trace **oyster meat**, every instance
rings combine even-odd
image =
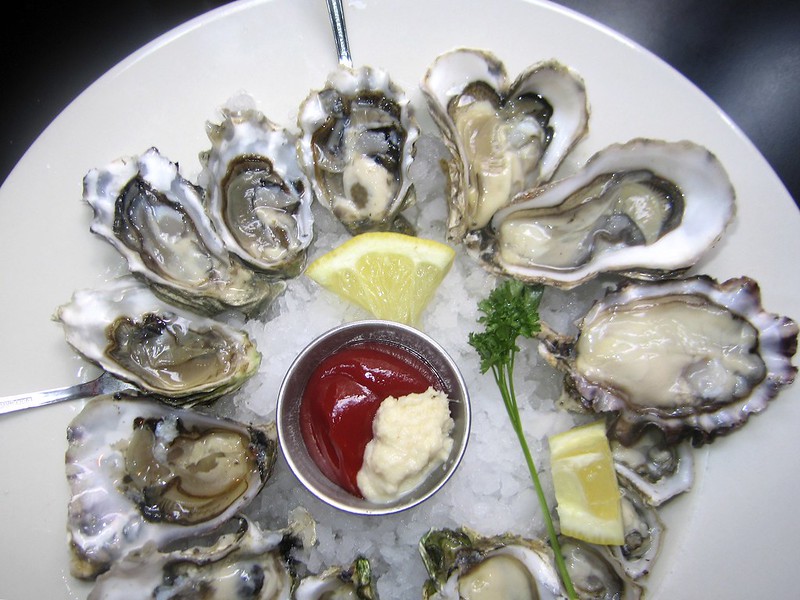
[[[660,550],[662,536],[665,529],[656,509],[647,503],[640,493],[625,480],[620,480],[621,508],[624,532],[624,544],[620,546],[613,546],[609,547],[612,554],[622,567],[627,576],[634,580],[642,578],[650,572]]]
[[[293,596],[294,600],[378,600],[378,594],[369,560],[364,557],[357,557],[348,568],[332,567],[317,575],[310,575],[301,579]]]
[[[206,415],[188,409],[176,408],[149,399],[102,396],[90,401],[71,423],[67,431],[66,472],[71,494],[68,510],[68,530],[72,559],[71,570],[74,577],[93,579],[126,553],[152,544],[159,550],[172,542],[212,531],[246,506],[259,492],[270,475],[278,453],[274,424],[257,427]]]
[[[298,164],[295,136],[271,121],[252,106],[253,100],[246,96],[232,98],[222,110],[223,120],[219,123],[209,123],[206,128],[212,147],[200,155],[204,167],[199,181],[206,191],[209,214],[227,249],[253,268],[282,277],[296,276],[303,267],[307,250],[313,237],[312,194],[307,178]]]
[[[652,506],[659,506],[674,497],[691,489],[694,481],[694,459],[690,442],[685,440],[675,444],[667,444],[663,432],[657,427],[646,427],[642,434],[633,444],[626,446],[614,439],[609,439],[617,476],[637,490],[646,502]]]
[[[793,382],[797,369],[790,362],[797,349],[798,326],[791,319],[766,312],[761,306],[759,286],[746,276],[719,284],[706,275],[658,282],[629,282],[612,291],[593,305],[581,321],[577,338],[562,337],[547,331],[541,338],[539,350],[548,362],[565,372],[565,391],[587,410],[612,414],[611,436],[625,445],[632,445],[648,427],[657,427],[663,432],[667,445],[689,438],[696,447],[745,425],[750,415],[762,412],[781,389]]]
[[[238,531],[222,535],[210,546],[193,546],[187,549],[163,553],[151,545],[130,553],[99,577],[88,600],[127,600],[134,597],[176,600],[187,598],[202,598],[206,600],[290,600],[295,578],[290,552],[294,547],[303,545],[301,528],[308,526],[309,521],[293,522],[286,529],[275,531],[262,530],[257,523],[243,517],[238,517]]]
[[[610,554],[605,546],[598,546],[568,537],[560,537],[559,542],[569,574],[579,600],[639,600],[643,595],[643,588],[627,576],[621,564]]]
[[[469,251],[488,269],[525,281],[571,288],[606,272],[621,272],[626,275],[646,279],[656,279],[674,276],[694,265],[721,237],[735,212],[734,192],[723,166],[706,148],[688,141],[676,142],[636,139],[623,144],[612,145],[594,155],[581,170],[571,176],[516,196],[512,204],[497,211],[488,226],[469,235],[465,242]]]
[[[354,69],[341,67],[330,75],[323,89],[311,93],[299,107],[298,124],[302,132],[298,150],[300,159],[313,187],[316,198],[338,218],[351,234],[390,230],[409,232],[414,229],[399,212],[415,203],[414,191],[408,171],[415,155],[415,143],[419,135],[419,129],[413,116],[410,102],[404,91],[391,80],[385,71],[370,67]]]
[[[156,292],[170,302],[186,306],[203,313],[216,313],[226,309],[236,309],[249,313],[268,303],[285,288],[285,284],[248,269],[231,257],[214,228],[205,210],[202,190],[179,175],[177,165],[161,155],[157,149],[151,148],[138,157],[118,159],[104,168],[90,170],[84,178],[83,198],[92,207],[94,214],[90,230],[108,241],[125,259],[131,272],[147,281]]]
[[[480,598],[515,598],[521,600],[565,599],[566,595],[555,567],[553,553],[547,545],[537,540],[531,540],[508,534],[491,537],[483,537],[465,528],[455,530],[445,529],[428,531],[419,542],[420,556],[430,577],[423,586],[423,600],[476,600]]]
[[[448,239],[459,243],[467,232],[480,229],[487,225],[495,212],[510,202],[515,195],[550,179],[568,152],[587,131],[589,111],[584,82],[572,69],[553,60],[537,63],[527,68],[513,81],[509,81],[503,63],[491,53],[475,49],[457,49],[440,55],[430,66],[421,83],[431,116],[440,130],[451,157],[448,163]]]
[[[76,291],[70,302],[58,308],[54,317],[63,326],[67,342],[84,357],[115,376],[131,383],[145,392],[175,404],[188,405],[212,400],[223,394],[236,390],[255,373],[261,363],[261,355],[247,334],[219,321],[197,315],[170,305],[156,296],[147,285],[130,276],[119,278],[103,288]]]

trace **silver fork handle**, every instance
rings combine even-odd
[[[341,0],[326,0],[332,29],[336,46],[339,64],[351,68],[353,64],[350,51],[342,2]]]
[[[117,379],[104,372],[100,377],[87,382],[67,387],[5,397],[0,398],[0,415],[21,410],[38,407],[69,400],[88,398],[104,394],[113,393],[129,389],[133,389],[131,385]]]

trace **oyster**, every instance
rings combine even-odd
[[[159,153],[157,149],[151,148],[140,156],[116,160],[103,169],[91,169],[84,178],[83,199],[93,208],[94,216],[89,230],[109,241],[125,259],[131,272],[147,281],[155,291],[169,301],[206,313],[214,313],[231,308],[251,313],[271,301],[286,286],[242,266],[230,256],[206,214],[202,199],[202,191],[179,175],[177,166]]]
[[[296,276],[303,267],[307,250],[313,237],[312,194],[308,181],[298,163],[295,136],[271,121],[253,107],[250,97],[243,96],[232,99],[222,110],[223,120],[219,123],[206,125],[211,148],[200,155],[204,166],[199,182],[206,190],[209,215],[228,250],[252,267],[282,277]]]
[[[513,589],[514,598],[532,600],[560,599],[567,598],[554,565],[554,558],[549,546],[537,540],[530,540],[508,534],[485,538],[465,528],[457,530],[430,530],[420,541],[419,548],[421,557],[429,576],[424,585],[422,596],[424,600],[454,600],[484,597],[508,598]],[[477,590],[482,590],[485,595],[477,596]]]
[[[99,577],[88,600],[127,600],[131,598],[157,598],[161,600],[192,598],[202,598],[206,600],[290,600],[295,578],[289,551],[300,542],[294,523],[284,530],[274,531],[263,531],[256,523],[240,517],[238,532],[222,535],[212,546],[198,546],[166,553],[159,552],[151,545],[130,553]]]
[[[605,546],[598,546],[581,541],[566,537],[560,537],[559,541],[569,575],[579,600],[637,600],[643,596],[643,588],[626,575],[621,565],[607,550]]]
[[[733,188],[722,165],[707,149],[690,142],[669,142],[636,138],[624,144],[615,144],[597,153],[574,175],[516,196],[511,205],[496,212],[487,228],[470,234],[465,241],[469,251],[488,269],[528,282],[538,282],[570,288],[606,272],[619,272],[643,279],[658,279],[676,275],[690,267],[722,236],[735,211]]]
[[[332,567],[321,574],[308,576],[301,580],[293,596],[294,600],[378,600],[378,595],[369,560],[364,557],[358,557],[348,568]]]
[[[663,433],[658,427],[646,427],[639,439],[628,447],[613,439],[609,440],[618,477],[637,490],[650,506],[659,506],[677,495],[691,490],[694,479],[694,459],[689,441],[683,441],[677,444],[667,444]]]
[[[763,411],[781,389],[793,382],[797,369],[790,363],[797,347],[798,326],[791,319],[766,312],[761,306],[759,286],[746,276],[719,284],[707,276],[656,282],[629,282],[610,292],[592,306],[581,321],[577,338],[562,337],[545,330],[538,349],[548,362],[565,372],[565,391],[587,410],[612,414],[611,437],[631,446],[649,425],[661,429],[668,445],[689,438],[696,447],[743,426],[751,415]]]
[[[175,408],[144,398],[132,399],[101,396],[89,402],[70,424],[67,431],[66,472],[71,494],[68,510],[68,530],[72,557],[71,572],[77,577],[89,579],[108,569],[111,564],[128,552],[152,544],[160,550],[173,541],[210,532],[229,519],[255,497],[270,475],[278,453],[274,424],[258,427],[206,415],[187,409]]]
[[[624,480],[620,480],[621,508],[624,532],[624,544],[620,546],[613,546],[609,547],[612,554],[617,560],[628,577],[635,580],[642,578],[649,573],[658,555],[661,545],[661,538],[664,532],[664,526],[655,508],[648,504],[636,489]]]
[[[172,403],[187,405],[200,401],[206,402],[237,389],[257,371],[261,361],[261,355],[247,334],[218,321],[196,315],[172,306],[156,297],[147,285],[130,276],[119,278],[103,288],[76,292],[70,302],[58,308],[54,318],[62,324],[67,342],[87,359],[118,378],[128,381],[144,391]]]
[[[457,49],[439,56],[428,69],[421,84],[430,113],[442,134],[451,156],[448,166],[449,194],[448,239],[460,242],[467,232],[485,227],[496,211],[510,202],[515,195],[550,179],[568,152],[587,131],[589,112],[584,82],[573,70],[553,60],[538,63],[529,67],[512,82],[508,80],[503,62],[490,53],[474,49]]]
[[[364,232],[392,230],[408,232],[414,229],[399,212],[415,204],[415,196],[408,170],[414,158],[419,129],[413,116],[409,99],[384,71],[369,67],[354,69],[341,67],[330,75],[323,89],[312,92],[300,106],[298,120],[302,135],[299,145],[299,156],[319,202],[333,213],[353,235]]]

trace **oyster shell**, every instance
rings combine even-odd
[[[70,424],[67,431],[66,472],[71,494],[68,510],[68,529],[72,559],[71,570],[74,576],[88,580],[108,569],[111,564],[128,552],[152,544],[160,550],[173,541],[210,532],[247,505],[258,493],[270,475],[277,455],[275,424],[256,427],[179,408],[143,398],[131,399],[102,396],[89,402]]]
[[[448,239],[460,242],[467,232],[483,228],[499,208],[508,204],[515,195],[550,179],[568,152],[586,132],[589,114],[584,82],[572,69],[553,60],[541,62],[528,67],[512,83],[508,80],[503,63],[491,53],[475,49],[455,49],[436,58],[420,82],[430,113],[442,134],[451,156],[448,166],[449,190]]]
[[[382,69],[367,67],[353,69],[341,67],[330,75],[323,89],[311,93],[300,106],[298,120],[302,135],[299,145],[299,156],[319,202],[333,213],[353,235],[364,232],[392,230],[409,232],[414,229],[399,213],[414,204],[415,196],[408,170],[414,158],[419,129],[413,116],[409,99]]]
[[[673,276],[691,267],[722,235],[735,212],[734,191],[722,164],[705,148],[689,141],[676,142],[636,139],[623,144],[614,144],[594,155],[576,174],[516,196],[511,205],[496,212],[487,228],[470,234],[465,241],[468,249],[486,268],[521,280],[571,288],[607,271],[644,279],[658,279]]]
[[[719,284],[708,276],[657,282],[629,282],[610,292],[592,306],[580,322],[577,339],[562,337],[545,330],[538,350],[548,362],[565,372],[565,389],[583,408],[600,413],[614,413],[610,436],[629,446],[636,441],[648,426],[661,428],[668,445],[689,438],[696,447],[745,425],[750,415],[762,412],[781,389],[793,382],[797,369],[790,362],[797,348],[798,325],[789,318],[767,313],[761,306],[759,286],[746,276]]]
[[[210,401],[221,395],[238,389],[260,367],[261,355],[247,334],[218,321],[203,317],[172,306],[156,297],[147,285],[127,275],[100,289],[76,291],[70,302],[58,308],[54,317],[63,326],[67,342],[86,358],[108,372],[167,402],[184,405]]]
[[[663,433],[658,427],[646,427],[639,439],[628,447],[613,439],[609,440],[618,477],[625,481],[639,492],[647,503],[653,506],[659,506],[674,497],[691,489],[694,481],[694,458],[690,444],[687,440],[676,444],[667,444]]]
[[[605,546],[598,546],[581,541],[566,537],[560,537],[559,541],[569,575],[579,599],[584,600],[637,600],[643,596],[643,588],[626,575],[622,566],[607,550]]]
[[[273,531],[262,530],[257,523],[241,517],[238,531],[220,536],[212,546],[198,546],[166,553],[159,552],[152,544],[130,553],[97,578],[97,582],[89,596],[88,600],[127,600],[131,598],[157,598],[161,600],[196,598],[207,600],[290,600],[295,578],[289,555],[291,548],[300,543],[294,524],[283,530]]]
[[[348,568],[332,567],[318,575],[307,576],[301,580],[293,596],[294,600],[378,600],[378,595],[369,560],[364,557],[358,557]]]
[[[480,589],[489,597],[507,598],[511,590],[515,593],[514,598],[533,600],[562,599],[566,597],[554,564],[554,558],[549,546],[537,540],[531,540],[508,534],[485,538],[465,528],[455,530],[445,529],[428,531],[420,541],[419,548],[421,557],[429,576],[423,587],[423,600],[457,600],[461,598],[472,598],[470,590]]]
[[[661,548],[661,541],[665,528],[655,508],[647,503],[640,493],[625,480],[620,480],[621,508],[624,532],[624,545],[609,547],[612,554],[620,564],[627,576],[634,580],[640,579],[650,572]]]
[[[280,127],[254,108],[248,96],[233,98],[222,110],[223,119],[219,124],[209,123],[206,128],[212,147],[200,155],[204,167],[198,182],[206,189],[209,215],[227,249],[253,268],[284,277],[297,276],[304,264],[307,250],[313,237],[312,194],[307,178],[298,164],[295,135]]]
[[[152,148],[137,157],[118,159],[104,168],[90,170],[84,178],[83,198],[93,209],[94,215],[90,230],[108,241],[125,259],[131,272],[147,281],[156,292],[170,302],[186,306],[203,313],[215,313],[231,308],[250,313],[270,302],[285,286],[249,269],[232,259],[207,216],[202,199],[202,191],[181,176],[176,165]]]

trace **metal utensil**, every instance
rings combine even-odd
[[[352,69],[352,61],[347,34],[342,2],[341,0],[326,0],[332,29],[337,50],[339,64]]]
[[[0,414],[10,413],[15,411],[47,405],[68,400],[81,399],[135,389],[131,384],[118,379],[105,372],[96,379],[72,386],[0,398]]]

